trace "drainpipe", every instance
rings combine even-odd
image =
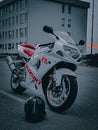
[[[91,63],[92,65],[93,55],[93,44],[94,40],[93,39],[94,27],[94,0],[92,0],[92,24],[91,37]]]

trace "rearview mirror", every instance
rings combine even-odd
[[[85,43],[85,41],[84,40],[80,40],[79,43],[75,44],[78,46],[79,45],[84,45]]]
[[[78,44],[79,45],[84,45],[85,43],[85,41],[84,40],[80,40]]]
[[[53,34],[53,28],[48,26],[44,26],[43,28],[43,32],[44,30],[45,32]]]

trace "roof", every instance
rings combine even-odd
[[[50,1],[58,2],[62,3],[69,4],[76,6],[82,7],[85,8],[89,8],[90,7],[90,3],[88,2],[86,2],[78,0],[52,0]]]
[[[2,7],[8,4],[13,2],[14,1],[16,0],[2,0],[4,1],[0,2],[0,7]]]
[[[50,1],[62,3],[69,4],[76,6],[82,7],[85,8],[89,8],[90,7],[90,3],[88,2],[86,2],[78,0],[48,0]],[[0,3],[0,7],[2,7],[6,5],[15,1],[18,1],[16,0],[5,0],[1,2]]]

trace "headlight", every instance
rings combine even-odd
[[[77,59],[80,55],[80,54],[77,49],[69,47],[64,45],[63,47],[65,52],[66,52],[66,54],[70,56],[74,59]]]

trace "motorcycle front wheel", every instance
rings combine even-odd
[[[56,112],[60,112],[59,113],[66,111],[67,109],[71,107],[75,100],[77,95],[78,87],[78,86],[76,78],[68,75],[63,75],[61,81],[62,79],[61,84],[60,86],[53,86],[53,85],[52,81],[51,83],[49,82],[46,88],[45,94],[47,103],[52,110]]]
[[[25,88],[20,85],[20,80],[14,72],[12,72],[10,82],[11,88],[15,94],[16,93],[21,94],[22,93],[27,89]],[[24,80],[25,78],[25,72],[24,67],[24,63],[20,62],[15,65],[17,72],[21,78],[22,79]]]

